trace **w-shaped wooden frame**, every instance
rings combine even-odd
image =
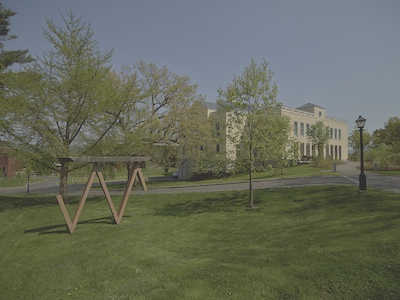
[[[144,191],[147,191],[147,187],[144,178],[141,168],[134,168],[126,187],[123,197],[117,212],[109,192],[105,181],[103,175],[99,170],[97,161],[94,165],[83,194],[76,211],[72,222],[70,217],[61,195],[56,196],[57,200],[65,219],[69,230],[71,234],[73,234],[78,223],[78,221],[82,211],[88,195],[93,183],[95,176],[97,175],[102,187],[105,196],[116,224],[120,224],[124,211],[134,183],[138,176]]]

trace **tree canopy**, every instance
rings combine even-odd
[[[10,34],[10,17],[16,15],[16,12],[10,9],[4,7],[2,3],[0,3],[0,71],[1,71],[11,66],[15,63],[19,63],[21,64],[31,62],[33,61],[33,58],[28,54],[28,50],[8,50],[8,51],[4,49],[5,44],[4,42],[17,38],[17,36]]]
[[[58,157],[90,154],[99,142],[103,138],[116,122],[127,99],[121,95],[121,89],[118,82],[110,72],[110,59],[113,51],[102,53],[97,49],[97,43],[93,38],[94,33],[92,27],[70,11],[63,18],[65,27],[57,26],[51,19],[46,19],[47,27],[44,31],[44,35],[53,48],[43,53],[45,54],[31,65],[24,68],[24,72],[8,72],[5,79],[8,90],[5,101],[7,114],[3,119],[3,135],[9,147],[18,151],[28,158],[55,171],[59,171],[54,165]],[[68,171],[65,162],[61,168],[61,194],[66,198],[66,182]]]
[[[242,156],[250,177],[249,184],[249,206],[254,207],[252,181],[252,174],[254,171],[255,160],[262,163],[270,160],[281,159],[284,149],[288,146],[290,126],[288,118],[277,114],[275,109],[279,104],[277,97],[278,89],[276,84],[272,82],[273,72],[268,67],[268,62],[264,59],[261,63],[257,63],[254,59],[251,59],[250,65],[245,67],[241,75],[234,75],[232,81],[227,85],[225,89],[220,89],[219,94],[218,102],[223,111],[227,114],[227,137],[233,143],[238,145],[239,152]]]
[[[380,163],[381,167],[386,168],[400,165],[400,118],[396,117],[392,117],[384,124],[384,128],[380,129],[374,131],[372,137],[372,147],[370,151],[367,156],[371,162],[375,161]]]
[[[384,128],[375,130],[373,133],[374,140],[374,144],[376,145],[383,144],[395,146],[400,146],[400,118],[398,117],[392,117],[384,124]]]
[[[353,150],[355,155],[358,157],[360,153],[360,132],[358,129],[354,129],[348,138],[348,141],[349,145]],[[364,130],[363,131],[363,148],[366,150],[370,149],[372,143],[373,137],[370,133]]]
[[[199,115],[203,117],[204,97],[197,93],[197,85],[191,83],[190,77],[180,76],[172,72],[165,66],[161,68],[154,64],[140,61],[132,67],[125,66],[119,77],[124,83],[129,82],[129,90],[131,94],[117,123],[103,141],[107,145],[113,145],[114,155],[150,155],[154,161],[168,168],[178,160],[178,156],[184,151],[186,158],[193,156],[196,143],[203,141],[207,134],[200,137],[198,133],[208,131],[202,128],[208,125],[199,119]],[[108,148],[103,146],[103,150]]]
[[[323,122],[319,121],[314,124],[311,124],[310,127],[309,131],[307,133],[307,137],[308,139],[311,143],[313,147],[313,156],[315,156],[315,147],[317,147],[318,151],[318,157],[322,159],[323,155],[324,147],[329,143],[330,137],[330,130],[329,126],[325,126]]]
[[[62,15],[63,22],[61,26],[46,18],[47,27],[43,33],[51,47],[31,65],[25,67],[21,73],[8,70],[4,74],[4,81],[7,88],[3,101],[4,113],[0,117],[0,138],[6,143],[7,147],[16,151],[28,159],[60,173],[60,194],[67,200],[66,182],[69,173],[82,165],[68,166],[66,162],[61,162],[61,170],[54,165],[58,157],[97,155],[109,156],[118,155],[151,155],[156,159],[162,157],[159,146],[175,144],[195,125],[187,120],[188,113],[193,113],[197,108],[196,103],[203,101],[203,97],[197,94],[197,86],[193,84],[187,76],[179,76],[171,72],[165,67],[160,68],[153,64],[147,64],[141,61],[132,68],[125,67],[118,73],[112,70],[111,60],[113,49],[104,52],[100,51],[90,23],[85,22],[73,12]]]

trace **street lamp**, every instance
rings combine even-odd
[[[359,176],[359,191],[366,191],[366,177],[364,173],[364,167],[363,148],[363,134],[362,136],[364,125],[365,127],[366,119],[361,116],[359,116],[359,117],[355,122],[360,131],[360,158],[361,168],[361,172]]]

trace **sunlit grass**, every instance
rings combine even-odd
[[[93,197],[88,200],[75,233],[71,235],[67,233],[64,219],[54,197],[46,196],[0,196],[0,285],[1,297],[7,299],[396,299],[400,293],[400,203],[397,195],[370,189],[365,193],[360,193],[350,186],[320,186],[255,191],[256,209],[247,209],[247,191],[162,195],[143,194],[131,196],[120,226],[113,224],[110,212],[104,197]],[[68,208],[73,214],[79,198],[71,197],[72,203]]]

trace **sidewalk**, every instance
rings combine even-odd
[[[365,172],[366,177],[367,181],[367,191],[368,187],[372,187],[395,193],[400,193],[400,177],[392,176],[386,176],[380,175],[374,172]],[[336,170],[337,172],[341,173],[342,177],[343,177],[357,185],[358,185],[359,181],[359,175],[361,172],[359,168],[361,163],[357,162],[347,162],[343,164],[337,165]]]
[[[360,170],[359,169],[360,163],[358,162],[351,162],[349,161],[342,164],[338,164],[336,167],[336,171],[342,174],[349,175],[360,174]]]

